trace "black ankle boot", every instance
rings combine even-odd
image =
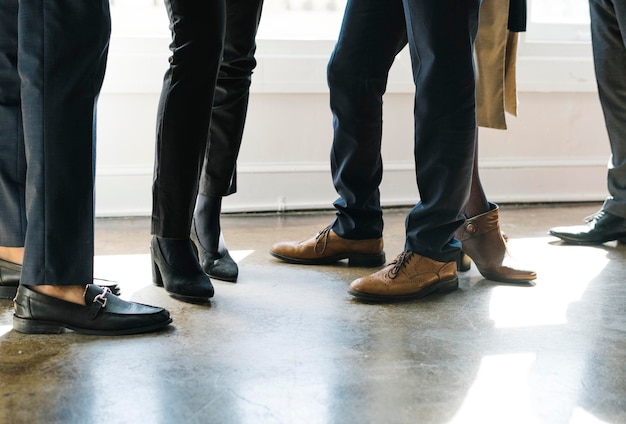
[[[175,297],[191,300],[206,300],[214,296],[214,289],[209,277],[204,273],[195,256],[190,239],[170,239],[153,236],[151,242],[151,250],[153,277],[154,284],[165,288],[166,291]]]
[[[221,238],[217,253],[210,252],[205,249],[199,239],[197,232],[195,218],[192,223],[191,239],[195,245],[201,267],[206,274],[213,278],[231,282],[236,282],[238,275],[238,267],[236,263],[230,255]]]

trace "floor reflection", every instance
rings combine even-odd
[[[356,302],[345,292],[350,282],[372,270],[345,266],[302,266],[280,263],[267,253],[274,241],[304,239],[324,227],[333,213],[226,215],[222,225],[231,253],[241,268],[237,284],[213,280],[216,294],[209,304],[198,305],[180,302],[152,283],[149,250],[149,219],[101,220],[96,225],[97,239],[96,276],[120,282],[125,298],[169,308],[175,321],[164,333],[114,338],[75,335],[29,336],[11,331],[12,303],[0,300],[0,422],[127,423],[144,422],[235,423],[626,423],[626,296],[623,279],[626,262],[626,248],[617,242],[598,246],[566,246],[545,235],[548,228],[582,219],[598,208],[598,204],[569,207],[501,208],[501,215],[512,256],[537,270],[539,277],[534,284],[503,284],[483,279],[475,267],[460,276],[460,288],[455,292],[400,304],[370,305]],[[404,210],[386,211],[386,251],[390,258],[403,249]]]

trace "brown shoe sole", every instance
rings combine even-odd
[[[342,260],[347,259],[349,266],[358,267],[379,267],[385,264],[386,259],[384,251],[376,254],[339,254],[322,258],[309,259],[305,259],[281,255],[271,250],[270,254],[274,257],[288,263],[307,265],[325,265],[335,263]]]
[[[424,297],[431,294],[438,293],[445,293],[455,291],[458,287],[458,277],[455,277],[432,284],[416,292],[403,295],[382,295],[367,293],[349,289],[347,292],[359,300],[369,302],[396,302],[412,300]]]

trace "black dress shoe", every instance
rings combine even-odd
[[[214,289],[208,275],[204,273],[194,253],[191,241],[188,239],[184,240],[153,237],[151,243],[151,249],[153,280],[154,284],[164,288],[172,296],[192,301],[205,301],[214,296]]]
[[[12,299],[15,297],[19,283],[22,269],[21,265],[6,261],[0,259],[0,298],[8,299]]]
[[[217,254],[212,253],[206,250],[202,245],[197,234],[195,219],[192,223],[191,239],[194,243],[200,264],[203,270],[209,277],[230,282],[236,282],[238,275],[238,268],[237,263],[233,260],[225,246],[221,242]]]
[[[15,298],[18,288],[20,280],[22,267],[20,264],[17,264],[0,259],[0,299],[11,299]],[[94,278],[92,283],[102,287],[106,287],[115,295],[119,295],[121,291],[117,283],[116,282],[104,279]]]
[[[626,219],[620,217],[607,212],[601,209],[599,212],[585,219],[586,224],[578,226],[555,227],[549,230],[549,234],[557,237],[569,243],[578,244],[601,244],[610,241],[619,240],[626,243]]]
[[[172,322],[169,312],[165,309],[123,300],[111,293],[108,289],[93,285],[88,285],[85,292],[85,300],[86,306],[73,303],[38,293],[26,286],[20,285],[15,300],[15,311],[13,319],[13,328],[18,332],[30,334],[60,334],[68,330],[83,334],[102,335],[125,335],[149,332],[164,328]]]

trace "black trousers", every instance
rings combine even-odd
[[[110,32],[110,20],[108,0],[2,0],[0,11],[0,246],[25,247],[25,252],[21,282],[26,285],[66,285],[91,283],[93,277],[95,130],[96,102],[104,76]]]
[[[246,117],[252,72],[256,65],[254,55],[256,48],[255,39],[262,9],[262,0],[222,0],[216,1],[166,0],[172,31],[170,66],[166,72],[158,110],[156,150],[153,192],[152,233],[166,238],[187,238],[197,192],[210,196],[225,196],[236,192],[236,166]]]
[[[383,95],[386,89],[389,70],[396,56],[408,42],[412,65],[415,90],[414,120],[415,128],[414,150],[415,172],[420,198],[406,218],[406,249],[440,261],[454,261],[460,246],[452,235],[464,219],[462,213],[469,195],[474,148],[475,114],[475,84],[473,64],[473,46],[478,24],[479,0],[348,0],[340,35],[328,66],[328,79],[334,128],[334,138],[331,151],[331,166],[334,185],[340,197],[334,203],[337,215],[332,229],[342,237],[352,239],[378,238],[382,236],[383,222],[379,188],[383,173],[381,150]]]
[[[611,149],[611,157],[608,168],[607,181],[609,196],[605,201],[602,209],[621,217],[626,218],[626,66],[626,4],[619,0],[589,0],[590,8],[592,43],[595,71],[600,100],[604,116]]]

